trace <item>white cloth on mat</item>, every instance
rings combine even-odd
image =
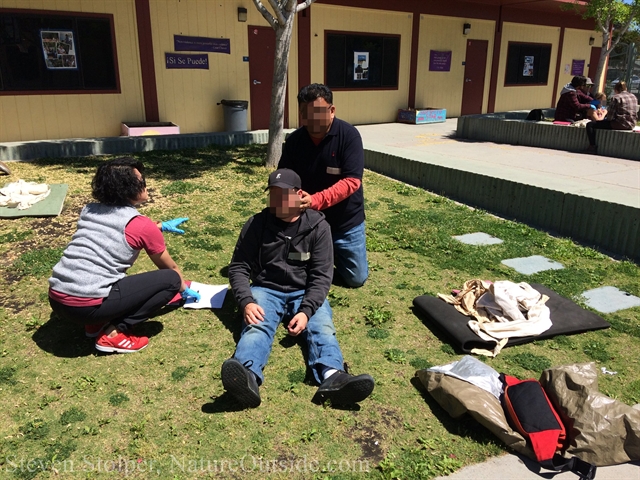
[[[28,182],[20,179],[16,182],[10,183],[0,189],[0,206],[4,206],[13,208],[16,207],[20,210],[26,209],[47,197],[51,192],[49,185],[45,184],[38,184],[34,182]]]
[[[473,348],[470,353],[496,357],[511,337],[533,336],[538,335],[549,329],[552,325],[549,308],[545,304],[549,297],[540,293],[524,282],[518,284],[508,281],[498,281],[494,283],[477,279],[466,281],[457,296],[438,294],[438,297],[451,304],[461,313],[475,319],[468,322],[469,328],[486,342],[495,342],[496,346],[491,350]]]
[[[491,289],[479,298],[476,304],[477,308],[485,308],[492,320],[491,322],[473,320],[469,322],[469,327],[485,341],[494,341],[506,338],[538,335],[551,328],[552,324],[550,317],[550,311],[546,304],[548,297],[539,293],[528,284],[524,282],[516,284],[509,281],[497,281],[492,285]],[[523,312],[527,312],[526,318]]]

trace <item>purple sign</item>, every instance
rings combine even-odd
[[[584,72],[585,60],[572,60],[571,73],[571,75],[577,76],[579,75],[583,75]]]
[[[230,39],[211,38],[203,37],[184,36],[180,35],[174,35],[174,51],[193,51],[210,52],[230,54]]]
[[[450,51],[437,51],[431,50],[430,52],[429,71],[450,71],[452,52]]]
[[[208,54],[187,54],[165,53],[165,61],[167,69],[209,69]]]

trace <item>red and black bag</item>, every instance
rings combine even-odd
[[[514,428],[528,440],[541,466],[548,469],[558,471],[571,471],[579,475],[581,479],[588,480],[595,478],[596,466],[581,460],[577,456],[567,459],[557,454],[566,448],[567,435],[564,424],[546,394],[540,383],[535,379],[522,380],[504,374],[500,377],[504,385],[504,392],[502,398],[503,407],[507,418]]]

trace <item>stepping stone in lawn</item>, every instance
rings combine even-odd
[[[634,307],[640,306],[640,298],[639,298],[612,286],[605,286],[583,292],[582,296],[586,299],[585,303],[592,308],[602,313],[612,313],[617,311]]]
[[[503,243],[503,240],[482,232],[473,233],[457,236],[451,237],[465,244],[482,246],[486,245],[490,245]]]
[[[565,267],[558,262],[549,259],[543,256],[535,255],[534,256],[517,258],[502,260],[502,264],[506,265],[514,269],[518,272],[526,275],[530,275],[547,270],[557,270],[562,269]]]

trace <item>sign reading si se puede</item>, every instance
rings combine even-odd
[[[187,54],[165,53],[165,63],[167,69],[209,69],[208,54]]]

